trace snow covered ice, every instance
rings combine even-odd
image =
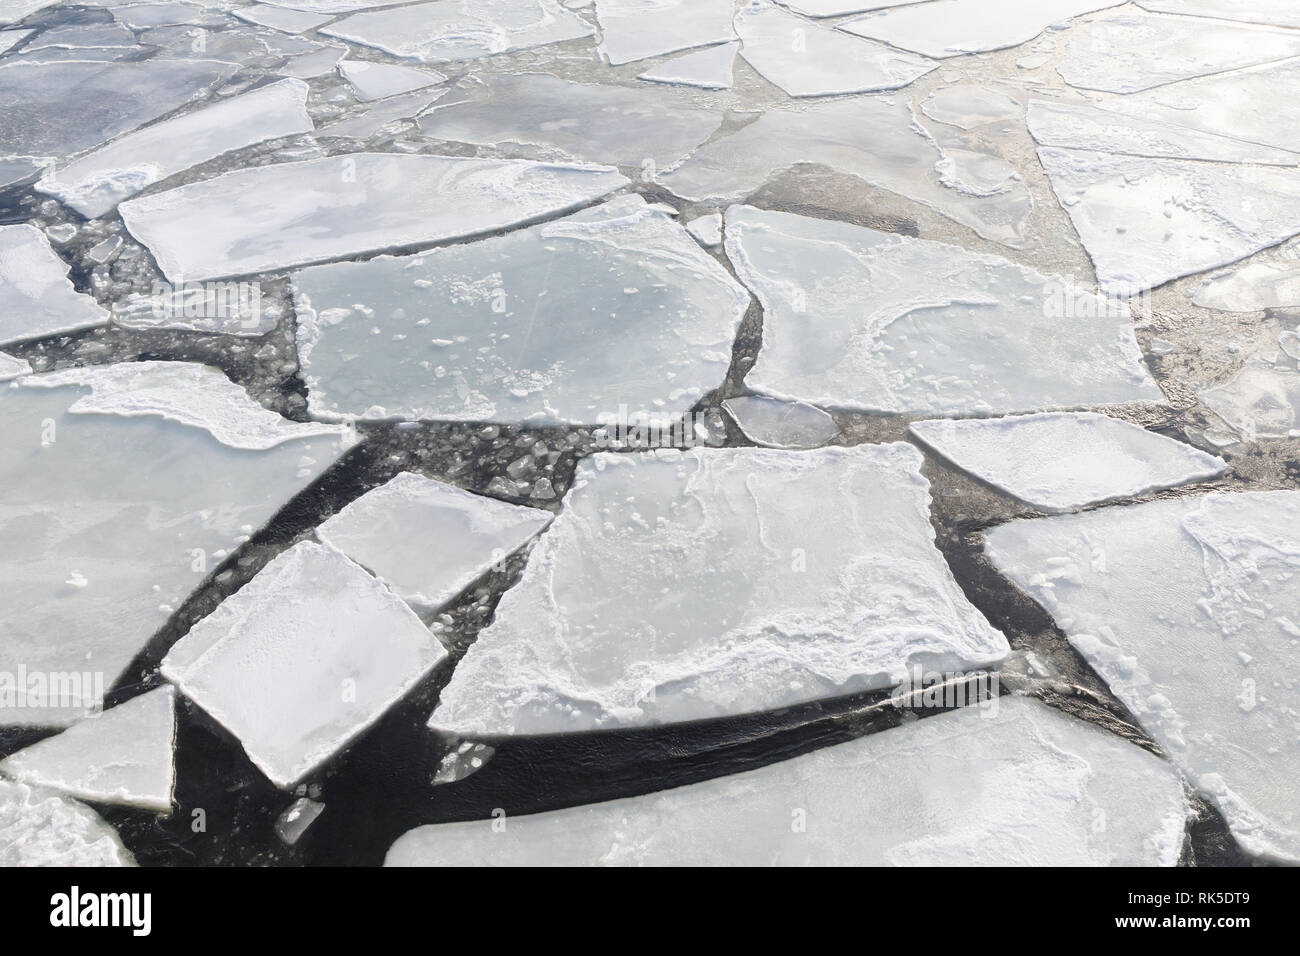
[[[738,42],[729,42],[679,56],[638,75],[638,79],[654,82],[698,87],[706,89],[728,89],[732,87],[734,62],[739,46]]]
[[[122,844],[116,832],[91,809],[51,792],[0,779],[0,867],[114,867],[135,866],[135,860]]]
[[[596,0],[595,9],[602,36],[599,52],[612,64],[616,65],[696,47],[724,42],[735,38],[732,23],[735,0]]]

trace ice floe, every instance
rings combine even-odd
[[[768,395],[820,405],[905,413],[960,414],[1041,410],[1163,399],[1141,359],[1127,305],[1018,264],[941,243],[885,233],[849,224],[735,205],[727,211],[726,250],[741,280],[755,292],[764,308],[763,346],[745,384]]]
[[[1033,700],[1003,696],[995,708],[968,707],[745,772],[656,793],[534,815],[498,816],[491,820],[432,825],[408,832],[389,850],[386,865],[835,865],[1172,866],[1179,860],[1187,811],[1178,773],[1159,758],[1103,730],[1058,713]]]
[[[723,218],[720,212],[699,217],[686,223],[686,229],[700,244],[707,248],[714,248],[721,245],[723,240],[722,232]]]
[[[1120,420],[1093,413],[1048,413],[995,419],[918,421],[909,427],[914,436],[965,471],[1031,505],[1048,511],[1068,511],[1091,504],[1215,478],[1227,469],[1226,462],[1193,447]]]
[[[1137,5],[1150,11],[1198,16],[1280,26],[1300,27],[1300,9],[1290,0],[1137,0]]]
[[[354,417],[518,422],[543,420],[592,425],[626,407],[633,414],[667,418],[687,412],[707,392],[723,383],[735,335],[751,298],[666,212],[633,194],[565,218],[483,241],[433,250],[418,256],[332,264],[302,271],[294,277],[300,354],[312,415],[332,421]]]
[[[612,169],[502,160],[374,153],[358,153],[234,171],[212,179],[124,202],[119,208],[129,231],[148,246],[168,279],[194,281],[256,273],[360,254],[468,237],[576,208],[624,185],[628,181]]]
[[[270,4],[256,3],[250,6],[232,11],[233,15],[254,24],[291,33],[305,32],[321,25],[332,19],[332,14],[307,12],[288,9]]]
[[[796,12],[815,18],[825,18],[860,13],[919,2],[921,0],[779,0],[782,5]]]
[[[729,42],[679,56],[639,74],[638,79],[655,82],[696,87],[707,89],[727,89],[732,88],[734,61],[739,46],[738,42]]]
[[[0,382],[7,382],[32,373],[32,368],[26,360],[19,359],[4,352],[0,352]]]
[[[4,0],[3,4],[0,4],[0,24],[15,23],[40,10],[54,5],[57,0]]]
[[[1207,276],[1191,296],[1193,302],[1201,307],[1230,312],[1247,312],[1300,306],[1300,261],[1294,259],[1285,261],[1250,261],[1232,266],[1221,272]]]
[[[360,101],[369,101],[409,92],[446,81],[446,76],[439,72],[398,65],[375,63],[358,60],[344,60],[338,65],[339,72],[355,90]]]
[[[302,541],[273,559],[259,574],[176,643],[162,663],[162,674],[238,739],[253,763],[276,785],[287,790],[349,744],[447,655],[444,649],[407,606],[360,567],[333,548]]]
[[[582,461],[561,512],[533,550],[520,583],[505,594],[492,621],[460,661],[429,725],[464,736],[552,733],[664,723],[769,710],[815,699],[893,686],[904,680],[911,664],[946,673],[995,664],[1007,653],[1006,640],[967,602],[935,545],[921,455],[910,445],[899,443],[799,452],[752,448],[598,454]]]
[[[30,30],[0,31],[0,55],[7,52],[24,39],[32,35],[34,31]]]
[[[1295,362],[1279,358],[1278,362],[1268,362],[1255,355],[1227,383],[1200,390],[1197,396],[1201,403],[1217,415],[1237,437],[1244,441],[1300,437],[1300,375]]]
[[[1183,498],[1098,510],[1083,514],[1013,522],[989,532],[984,550],[1000,570],[1045,606],[1075,646],[1193,783],[1218,804],[1238,842],[1250,853],[1293,862],[1300,860],[1300,802],[1297,798],[1296,712],[1300,709],[1300,688],[1295,679],[1300,629],[1300,492],[1274,491]]]
[[[929,118],[938,122],[968,130],[995,122],[1003,122],[1019,119],[1025,112],[1025,105],[1014,96],[995,87],[965,84],[937,88],[919,103],[920,110]]]
[[[814,406],[799,402],[787,402],[763,396],[741,396],[725,400],[722,405],[748,439],[760,445],[778,448],[812,448],[822,445],[838,435],[838,428],[832,416]]]
[[[116,832],[91,809],[47,791],[32,788],[24,784],[0,780],[0,867],[127,867],[136,865],[133,857],[122,844]]]
[[[596,0],[596,17],[603,33],[599,51],[612,64],[617,65],[687,49],[729,41],[735,37],[732,26],[734,0]]]
[[[68,277],[69,267],[56,255],[44,234],[33,226],[25,223],[0,227],[0,345],[105,325],[110,315],[90,296],[76,292]]]
[[[309,798],[303,797],[295,801],[276,821],[275,830],[277,837],[286,845],[294,847],[297,843],[325,809],[325,805]]]
[[[403,120],[413,119],[447,93],[447,89],[422,89],[406,94],[389,97],[372,105],[363,112],[320,128],[317,132],[318,137],[334,137],[358,139],[368,139],[390,124]]]
[[[265,0],[267,3],[288,9],[334,16],[355,11],[392,6],[404,3],[407,0]]]

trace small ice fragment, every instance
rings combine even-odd
[[[722,244],[722,232],[723,218],[721,213],[714,213],[697,218],[686,223],[686,229],[700,244],[707,248],[714,248]]]
[[[652,68],[638,75],[638,79],[654,82],[698,87],[706,89],[728,89],[732,87],[734,60],[740,44],[734,41],[720,44],[680,56]]]
[[[276,836],[286,845],[294,846],[325,809],[324,804],[305,796],[294,801],[278,818],[275,825]]]
[[[109,314],[92,297],[76,292],[68,277],[69,268],[55,252],[40,230],[29,224],[0,226],[0,345],[101,326],[108,322]]]
[[[787,402],[763,396],[746,396],[727,399],[721,404],[748,439],[760,445],[777,448],[813,448],[824,444],[838,435],[838,428],[832,416],[812,405],[800,402]]]
[[[404,66],[345,59],[338,66],[339,72],[356,91],[359,101],[371,101],[411,91],[444,82],[447,77],[440,72]]]

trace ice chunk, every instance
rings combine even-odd
[[[727,211],[726,250],[740,278],[755,292],[764,308],[763,343],[746,383],[753,389],[776,397],[822,405],[904,413],[973,414],[1062,408],[1163,399],[1141,359],[1127,305],[1009,261],[947,245],[841,223],[739,206]]]
[[[290,57],[285,64],[276,68],[275,72],[280,76],[308,79],[323,75],[334,70],[348,51],[345,45],[318,44],[319,49]]]
[[[417,611],[432,612],[441,608],[462,590],[535,536],[553,520],[549,512],[483,497],[413,473],[404,472],[346,506],[318,527],[317,536],[370,571]]]
[[[714,213],[694,219],[686,224],[687,231],[702,245],[708,248],[714,248],[722,244],[722,232],[723,218],[721,213]]]
[[[810,17],[823,18],[859,13],[920,2],[922,0],[779,0],[785,7]]]
[[[54,252],[44,234],[29,224],[0,226],[0,345],[105,325],[110,316],[92,297],[76,292],[68,277],[68,267]]]
[[[778,448],[813,448],[824,444],[838,435],[838,428],[833,418],[822,410],[802,402],[786,402],[762,396],[742,396],[725,400],[722,405],[748,439],[760,445]]]
[[[1243,441],[1279,438],[1300,437],[1300,371],[1285,364],[1267,364],[1258,359],[1250,359],[1228,383],[1199,391],[1198,397],[1203,404],[1221,418]]]
[[[66,726],[99,703],[104,692],[171,613],[223,558],[341,455],[340,428],[313,434],[315,427],[282,421],[286,440],[272,445],[269,425],[259,424],[247,397],[220,386],[212,376],[173,376],[162,362],[28,375],[0,392],[0,431],[7,454],[0,458],[0,579],[6,582],[5,600],[0,606],[0,672],[11,675],[25,668],[30,683],[13,706],[0,708],[0,724]],[[256,434],[266,451],[223,444],[219,436],[232,430],[237,440]],[[120,394],[100,412],[93,411],[116,375]],[[98,398],[80,386],[81,377],[100,392]],[[130,415],[113,413],[112,406],[125,406]]]
[[[405,0],[264,0],[270,4],[289,9],[306,12],[335,15],[369,9],[393,6],[405,2]]]
[[[360,254],[472,236],[573,209],[623,186],[628,181],[611,168],[441,156],[359,153],[234,171],[218,177],[123,203],[119,209],[130,232],[150,248],[164,273],[173,280],[193,281],[256,273]]]
[[[546,74],[470,76],[457,84],[450,94],[419,120],[422,131],[429,137],[488,146],[515,143],[560,150],[565,158],[639,167],[650,172],[676,164],[721,127],[723,112],[699,107],[690,92],[646,87],[632,88],[571,82]]]
[[[426,89],[387,98],[374,104],[363,112],[323,127],[316,132],[318,137],[334,137],[358,139],[368,139],[385,127],[400,120],[412,119],[446,94],[446,89]]]
[[[304,540],[276,557],[251,581],[198,624],[173,647],[161,665],[163,675],[237,738],[252,761],[275,785],[287,790],[347,746],[446,656],[445,650],[406,605],[357,565],[333,549]]]
[[[290,33],[298,33],[308,31],[325,23],[332,19],[332,13],[314,13],[292,10],[270,4],[256,3],[249,7],[233,10],[234,16],[254,24]]]
[[[968,707],[752,770],[657,793],[545,813],[421,827],[406,834],[389,850],[387,865],[833,865],[1174,866],[1182,848],[1186,811],[1181,781],[1169,764],[1110,733],[1063,715],[1030,698],[1002,697],[994,710]]]
[[[424,70],[403,66],[355,60],[344,60],[338,66],[339,72],[355,90],[360,101],[370,101],[408,92],[443,82],[447,78],[444,74],[431,70]]]
[[[627,406],[633,414],[666,418],[684,413],[725,378],[736,331],[750,301],[748,294],[663,211],[629,195],[564,219],[480,242],[453,246],[408,258],[377,258],[364,263],[342,263],[306,270],[295,277],[300,357],[313,416],[333,420],[361,417],[519,422],[544,420],[591,425]]]
[[[739,46],[737,41],[715,45],[699,51],[685,54],[650,69],[638,75],[638,79],[662,83],[691,86],[709,89],[730,89],[733,83],[734,59]]]
[[[275,827],[276,834],[282,842],[289,846],[295,845],[325,809],[325,804],[305,797],[297,800],[278,818]]]
[[[920,454],[910,445],[898,443],[800,452],[747,448],[600,454],[582,461],[561,513],[533,551],[520,583],[505,594],[492,621],[461,660],[429,725],[464,736],[549,733],[656,724],[754,712],[899,684],[914,664],[945,673],[994,664],[1007,653],[1007,642],[966,600],[936,548]]]
[[[1252,261],[1239,264],[1205,278],[1197,290],[1192,293],[1192,302],[1201,307],[1231,312],[1246,312],[1300,306],[1300,261]]]
[[[170,814],[175,773],[174,760],[175,717],[173,688],[167,686],[145,693],[96,716],[89,717],[57,735],[45,739],[0,761],[0,773],[24,783],[48,788],[86,801],[131,806]]]
[[[1052,413],[992,419],[918,421],[909,428],[914,436],[959,467],[991,485],[1031,505],[1049,511],[1069,511],[1090,504],[1214,478],[1228,469],[1226,463],[1193,447],[1120,420],[1092,413]]]
[[[735,39],[732,24],[733,0],[596,0],[596,16],[602,32],[600,52],[612,64],[616,65],[696,47],[714,44]]]
[[[1024,112],[1024,105],[1012,95],[994,87],[966,84],[937,88],[920,104],[921,111],[928,117],[938,122],[968,130],[995,122],[1003,122],[1018,119]]]
[[[217,25],[226,19],[219,11],[208,10],[205,4],[180,2],[157,2],[153,3],[137,3],[109,8],[117,20],[134,30],[176,25]]]
[[[751,0],[736,14],[735,27],[742,41],[741,56],[759,73],[792,96],[802,97],[890,90],[905,86],[938,67],[935,61],[894,49],[884,44],[851,36],[795,16],[769,0]]]
[[[20,359],[0,351],[0,382],[7,382],[25,375],[32,374],[31,365],[25,360]]]
[[[4,190],[11,186],[23,183],[28,180],[33,179],[40,173],[43,168],[41,164],[29,159],[0,159],[0,190]]]
[[[134,859],[122,844],[116,832],[90,808],[52,793],[32,788],[24,784],[0,780],[0,867],[127,867],[136,865]]]
[[[1171,758],[1222,811],[1237,841],[1250,853],[1291,862],[1300,861],[1300,804],[1295,783],[1300,770],[1295,743],[1295,716],[1300,706],[1300,686],[1295,680],[1300,609],[1300,492],[1275,491],[1181,498],[1007,524],[988,533],[985,550],[998,569],[1045,606],[1074,645]]]
[[[1137,5],[1150,11],[1201,16],[1219,19],[1234,20],[1288,27],[1300,27],[1300,9],[1290,0],[1137,0]]]
[[[438,64],[483,57],[592,36],[595,32],[591,25],[553,0],[441,0],[431,3],[418,3],[398,8],[359,13],[320,29],[321,33],[373,47],[397,56]]]
[[[305,109],[308,87],[299,79],[283,79],[170,120],[166,120],[126,136],[60,168],[51,168],[37,185],[36,190],[59,198],[87,218],[97,218],[114,209],[120,202],[156,182],[225,153],[257,143],[312,131],[313,124]]]

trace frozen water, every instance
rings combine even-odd
[[[582,460],[562,511],[534,549],[520,583],[504,595],[493,620],[461,659],[429,725],[464,736],[549,733],[656,724],[762,711],[826,697],[889,687],[905,679],[911,664],[946,673],[994,664],[1007,654],[1007,642],[966,600],[933,542],[927,481],[920,475],[921,455],[910,445],[899,443],[799,452],[746,448],[599,454]]]
[[[683,413],[724,380],[736,332],[750,300],[744,289],[667,214],[636,196],[625,196],[567,218],[483,241],[434,250],[418,256],[333,264],[303,271],[295,277],[300,356],[312,415],[333,421],[353,417],[596,424],[625,406],[634,414],[668,417]]]
[[[276,557],[251,581],[198,624],[174,646],[162,663],[162,673],[237,738],[252,761],[280,789],[289,789],[354,740],[446,656],[446,652],[408,607],[363,569],[333,549],[304,540]]]
[[[171,279],[194,281],[262,272],[365,253],[464,238],[562,212],[592,201],[628,182],[613,169],[441,156],[358,153],[228,172],[213,179],[125,202],[119,208],[128,230],[150,248],[164,273]]]
[[[139,3],[109,8],[118,21],[135,30],[174,25],[214,25],[224,21],[224,15],[217,11],[210,11],[204,5],[180,2],[159,2],[155,3]]]
[[[358,139],[367,139],[385,127],[401,120],[412,119],[447,93],[446,89],[421,89],[407,94],[390,97],[376,103],[361,113],[320,128],[317,132],[318,137],[334,137]]]
[[[175,734],[174,689],[167,686],[142,694],[99,715],[85,718],[65,731],[18,752],[0,762],[0,773],[26,784],[44,787],[87,801],[138,807],[170,815],[175,772],[173,751]]]
[[[40,164],[34,161],[26,159],[16,159],[10,160],[0,159],[0,191],[10,186],[22,183],[27,180],[35,178],[42,168]]]
[[[318,537],[370,571],[418,612],[433,612],[441,608],[469,585],[529,541],[552,521],[552,513],[483,497],[413,473],[403,472],[382,486],[361,496],[317,528]]]
[[[477,58],[592,36],[595,31],[586,21],[561,7],[555,0],[441,0],[437,2],[412,4],[398,8],[359,13],[320,29],[321,33],[373,47],[398,56],[437,64]]]
[[[1300,261],[1250,261],[1232,266],[1225,270],[1206,277],[1197,290],[1192,293],[1192,302],[1202,307],[1230,312],[1246,312],[1300,306]]]
[[[344,45],[322,44],[315,44],[320,49],[290,57],[285,65],[277,67],[275,71],[280,76],[308,79],[332,72],[348,51]]]
[[[1220,458],[1124,421],[1092,413],[1049,413],[996,419],[919,421],[911,424],[911,434],[951,462],[1002,491],[1045,511],[1067,511],[1105,500],[1127,497],[1216,477],[1228,469]]]
[[[407,832],[388,852],[387,865],[834,865],[1175,866],[1181,852],[1186,811],[1181,780],[1167,763],[1107,732],[1058,713],[1032,699],[1002,697],[995,709],[968,707],[741,773],[656,793],[544,813],[489,820],[433,825]]]
[[[910,54],[871,40],[860,39],[793,15],[770,0],[751,0],[736,14],[735,27],[742,41],[741,56],[759,73],[792,96],[802,97],[890,90],[905,86],[937,67],[936,61]]]
[[[698,51],[685,54],[663,63],[638,75],[638,79],[655,82],[698,87],[708,89],[728,89],[732,87],[734,61],[739,45],[736,41],[717,45]]]
[[[17,30],[11,31],[0,32],[0,54],[5,53],[24,39],[32,35],[36,31],[28,30]]]
[[[1173,499],[1003,525],[987,535],[986,553],[1003,573],[1045,606],[1075,646],[1193,783],[1218,804],[1237,840],[1247,852],[1291,862],[1300,861],[1300,805],[1295,784],[1298,772],[1295,718],[1300,705],[1300,687],[1295,680],[1300,619],[1300,492],[1276,491]]]
[[[833,418],[822,410],[802,402],[786,402],[764,396],[743,396],[726,399],[722,405],[748,439],[760,445],[778,448],[813,448],[824,444],[838,435],[838,428]]]
[[[0,867],[128,867],[136,862],[122,844],[116,832],[90,808],[52,793],[0,779]]]
[[[339,72],[355,90],[360,101],[370,101],[416,90],[445,81],[446,75],[432,70],[424,70],[398,65],[385,64],[356,60],[344,60],[338,66]]]
[[[234,16],[255,24],[291,33],[300,33],[317,27],[332,19],[332,14],[303,12],[284,8],[269,4],[255,3],[249,7],[233,10]]]
[[[802,14],[817,18],[831,17],[875,10],[920,2],[917,0],[779,0],[783,6]]]
[[[0,345],[99,326],[108,323],[109,314],[89,296],[76,292],[68,276],[69,268],[54,252],[44,234],[29,224],[0,226]]]
[[[732,21],[734,0],[596,0],[596,16],[602,32],[601,53],[609,63],[616,65],[696,47],[714,44],[734,39]]]
[[[292,846],[296,844],[324,810],[326,805],[305,797],[296,800],[277,820],[275,830],[278,837],[285,845]]]
[[[714,248],[721,245],[723,239],[722,234],[723,218],[721,213],[714,213],[694,219],[686,223],[686,229],[700,244],[707,248]]]
[[[270,4],[289,9],[306,12],[335,15],[369,9],[392,6],[406,2],[406,0],[265,0]]]
[[[37,190],[60,199],[88,218],[100,217],[115,208],[121,201],[170,176],[226,153],[260,142],[312,131],[314,126],[305,109],[308,87],[302,80],[284,79],[142,129],[65,165],[49,170],[37,185]]]
[[[746,385],[771,396],[821,405],[903,413],[978,414],[1163,400],[1141,359],[1127,306],[1016,263],[949,245],[881,232],[854,225],[740,206],[727,210],[726,251],[740,278],[756,293],[764,310],[763,343]]]
[[[1237,436],[1246,441],[1277,438],[1300,437],[1300,374],[1292,364],[1266,363],[1257,357],[1249,360],[1231,380],[1221,385],[1202,390],[1197,394],[1200,401],[1223,420]]]
[[[1025,112],[1025,106],[1012,95],[994,87],[965,84],[937,88],[918,106],[926,116],[938,122],[968,130],[991,123],[1018,120]]]
[[[24,53],[42,49],[119,48],[130,49],[136,47],[136,39],[131,31],[116,23],[99,23],[95,24],[72,24],[53,27],[43,31],[24,49]]]
[[[25,375],[31,374],[32,370],[30,364],[25,360],[20,359],[0,351],[0,382],[8,382]]]
[[[1235,20],[1280,26],[1300,27],[1300,10],[1292,0],[1137,0],[1137,5],[1151,11],[1178,14],[1194,15],[1220,19]]]
[[[57,0],[4,0],[0,5],[0,24],[15,23],[40,10],[53,5]]]

